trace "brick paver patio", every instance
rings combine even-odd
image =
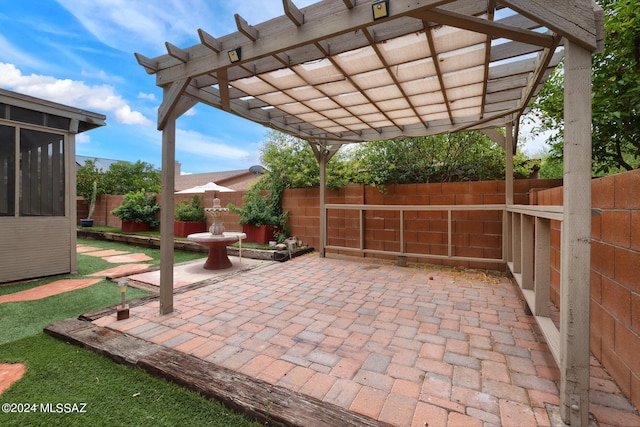
[[[93,322],[185,353],[396,426],[551,425],[555,423],[553,407],[559,403],[557,366],[532,317],[525,314],[519,291],[507,278],[479,272],[397,266],[364,260],[325,258],[312,254],[283,263],[274,264],[230,277],[216,283],[175,295],[173,314],[159,316],[157,301],[131,309],[131,318],[118,322],[112,314]],[[590,411],[601,425],[640,425],[640,418],[596,359],[592,358]]]

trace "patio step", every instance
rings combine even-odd
[[[124,243],[139,246],[156,248],[160,248],[160,239],[156,237],[98,231],[87,229],[77,229],[77,236],[82,238],[112,241]],[[265,260],[284,261],[314,251],[314,247],[306,247],[296,248],[291,254],[286,250],[265,250],[248,248],[242,247],[242,256],[248,258]],[[174,239],[174,248],[178,250],[207,253],[208,249],[206,247],[191,241]],[[228,246],[227,251],[228,255],[237,256],[239,251],[235,246]]]

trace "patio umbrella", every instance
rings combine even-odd
[[[235,190],[217,184],[213,182],[209,182],[209,183],[202,185],[197,186],[187,189],[176,192],[176,194],[197,193],[203,193],[206,191],[230,192],[234,192]]]

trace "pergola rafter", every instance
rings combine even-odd
[[[136,58],[145,71],[156,76],[156,84],[163,89],[163,101],[158,112],[158,129],[163,130],[163,203],[172,206],[173,196],[176,119],[199,102],[309,141],[319,163],[321,172],[320,253],[324,257],[326,228],[325,189],[325,165],[343,144],[479,130],[504,147],[507,154],[507,179],[504,234],[506,259],[516,252],[516,230],[521,221],[530,231],[533,216],[518,216],[527,209],[513,204],[512,158],[518,137],[518,120],[552,71],[566,55],[565,99],[571,120],[564,120],[569,155],[565,155],[565,210],[557,209],[542,218],[539,229],[544,231],[547,219],[562,217],[561,333],[546,321],[540,322],[561,368],[561,413],[564,420],[580,426],[587,422],[589,351],[588,341],[589,273],[590,197],[590,55],[602,46],[603,12],[590,0],[388,0],[388,16],[373,20],[371,1],[325,0],[301,9],[291,0],[283,0],[283,15],[255,25],[235,14],[237,31],[218,37],[198,28],[199,44],[184,49],[166,42],[167,54],[152,58],[136,53]],[[173,245],[172,210],[162,210],[160,312],[165,315],[173,310],[172,283]],[[523,293],[532,287],[530,269],[520,273],[520,254],[507,265],[523,281]]]

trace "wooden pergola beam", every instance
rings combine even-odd
[[[285,14],[297,27],[299,27],[304,24],[304,15],[295,5],[291,0],[283,0],[283,6]]]
[[[158,110],[158,130],[162,130],[166,124],[169,116],[173,111],[175,107],[180,101],[182,95],[189,84],[191,79],[185,78],[173,83],[165,92],[163,97],[163,101]]]
[[[184,63],[188,62],[189,60],[189,54],[187,51],[180,48],[168,42],[164,42],[169,55],[175,58]]]
[[[598,51],[598,33],[594,8],[591,0],[565,0],[561,1],[551,0],[505,0],[501,2],[531,20],[537,21],[556,33],[568,38],[575,43],[592,52]]]
[[[518,28],[508,26],[497,22],[457,13],[439,10],[430,10],[426,11],[417,11],[411,15],[424,21],[433,22],[440,24],[453,26],[480,33],[486,34],[491,36],[507,38],[512,40],[543,47],[549,47],[553,44],[554,40],[552,36]]]
[[[242,47],[242,59],[236,65],[254,61],[279,53],[312,44],[320,40],[329,39],[374,25],[371,15],[370,4],[362,2],[351,9],[345,9],[317,19],[308,21],[295,32],[290,31],[284,27],[278,37],[271,37],[261,38],[259,44],[253,42],[260,36],[259,28],[250,26],[243,18],[236,14],[236,22],[238,26],[238,30],[244,37],[249,38],[249,42],[239,43],[239,45],[229,45],[228,48]],[[229,60],[226,56],[214,53],[198,56],[194,55],[188,63],[180,66],[171,66],[157,71],[157,85],[164,86],[176,80],[186,77],[196,77],[213,72],[220,68],[230,66]],[[423,9],[430,9],[454,1],[452,0],[394,0],[394,6],[388,19],[396,19],[411,15],[412,11]]]
[[[222,50],[222,43],[214,37],[209,34],[201,29],[197,30],[199,37],[202,44],[203,45],[215,52],[218,53]]]
[[[139,53],[133,53],[137,61],[145,70],[149,74],[155,74],[158,70],[158,61],[149,58]]]
[[[233,15],[239,32],[246,36],[249,40],[254,41],[258,40],[259,36],[259,30],[250,24],[238,14]]]

